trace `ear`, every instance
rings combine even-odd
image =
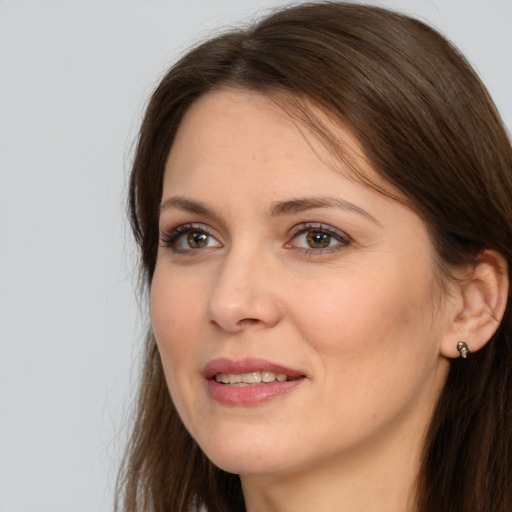
[[[466,342],[471,352],[477,351],[486,345],[497,329],[501,321],[507,304],[509,284],[507,263],[504,257],[496,251],[490,250],[484,250],[478,255],[477,262],[468,269],[462,272],[453,283],[450,305],[450,327],[443,338],[441,346],[441,352],[445,357],[456,358],[460,355],[457,349],[457,345],[460,340]]]

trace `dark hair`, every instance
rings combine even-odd
[[[131,174],[129,201],[132,228],[141,251],[143,281],[149,287],[155,266],[158,241],[158,221],[164,166],[181,119],[192,103],[207,92],[224,87],[248,88],[272,97],[313,127],[334,150],[336,141],[306,107],[312,104],[356,136],[376,172],[403,193],[428,226],[441,268],[445,269],[471,261],[484,247],[500,252],[512,269],[512,148],[504,126],[483,84],[461,54],[437,32],[417,20],[380,8],[349,3],[321,2],[288,7],[274,13],[246,29],[231,31],[193,48],[163,78],[151,98],[143,123]],[[454,360],[428,432],[416,488],[418,512],[510,512],[512,508],[512,315],[509,304],[500,326],[488,345],[463,362]],[[118,504],[127,512],[139,510],[187,512],[204,505],[209,511],[245,511],[239,477],[220,470],[207,459],[184,428],[170,398],[152,331],[148,334],[136,420],[119,482]]]

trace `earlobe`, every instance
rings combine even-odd
[[[481,349],[491,338],[501,322],[507,303],[509,283],[507,263],[504,257],[496,251],[490,250],[484,250],[478,256],[476,264],[456,282],[455,287],[456,300],[450,328],[442,340],[441,353],[446,357],[453,358],[462,357],[460,342],[465,343],[469,352],[475,352]]]

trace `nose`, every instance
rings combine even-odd
[[[281,315],[281,310],[275,291],[279,282],[275,266],[269,261],[270,257],[265,258],[262,254],[232,250],[223,261],[219,272],[215,279],[211,294],[208,301],[207,312],[210,323],[228,332],[235,333],[245,329],[264,328],[272,327],[278,323]]]

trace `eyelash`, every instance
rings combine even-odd
[[[286,248],[304,249],[306,256],[313,256],[323,254],[327,252],[334,252],[349,246],[352,242],[349,236],[344,233],[329,226],[319,223],[304,223],[295,227],[289,242],[285,243]],[[302,235],[307,234],[308,233],[313,233],[325,235],[333,239],[339,243],[333,246],[330,245],[324,248],[317,247],[317,248],[303,248],[292,245],[291,241],[297,240]]]
[[[306,256],[320,255],[326,252],[333,252],[341,249],[351,244],[351,239],[344,233],[333,228],[320,223],[303,223],[294,227],[291,237],[284,247],[288,249],[294,249],[303,250]],[[207,244],[214,240],[217,244],[221,245],[208,229],[201,225],[189,223],[177,226],[170,231],[167,235],[161,236],[160,241],[163,247],[169,248],[176,253],[182,253],[194,252],[211,246],[192,248],[181,248],[177,246],[180,240],[184,235],[191,234],[205,235],[208,239]],[[329,245],[325,247],[310,248],[294,246],[291,242],[308,233],[312,233],[325,235],[338,242],[335,246],[330,245],[331,240],[328,241]]]
[[[169,248],[177,253],[184,253],[197,250],[192,248],[187,249],[179,248],[178,243],[184,235],[193,233],[206,235],[210,239],[216,240],[204,226],[190,223],[186,224],[180,225],[172,229],[167,235],[161,236],[160,241],[163,247]]]

